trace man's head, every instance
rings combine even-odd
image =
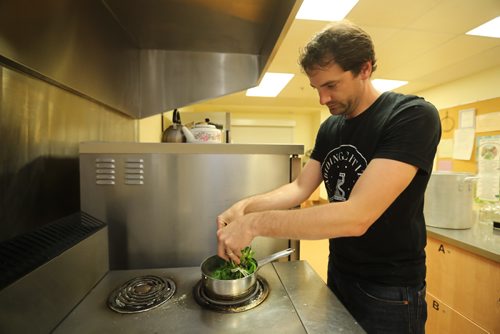
[[[376,66],[373,44],[368,34],[358,27],[346,21],[342,21],[331,25],[317,35],[313,39],[305,48],[301,55],[300,62],[302,67],[309,79],[311,87],[317,90],[320,104],[328,107],[332,115],[342,115],[347,118],[355,117],[361,113],[376,99],[379,94],[373,87],[370,78]]]
[[[330,25],[324,30],[316,35],[305,47],[301,52],[300,61],[303,70],[307,73],[313,70],[326,67],[335,63],[341,67],[344,71],[351,71],[354,76],[357,76],[366,62],[371,62],[372,66],[372,73],[376,68],[376,62],[374,48],[371,38],[366,32],[357,26],[347,21],[340,21]]]

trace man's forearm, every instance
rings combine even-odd
[[[247,215],[250,223],[253,236],[262,236],[278,238],[297,239],[307,239],[311,240],[326,239],[335,237],[358,236],[364,234],[372,222],[366,220],[364,216],[348,202],[344,202],[332,203],[304,209],[290,210],[274,210],[257,212]]]
[[[280,210],[292,208],[297,206],[307,199],[308,195],[300,192],[295,183],[290,183],[267,193],[256,195],[245,199],[239,202],[238,204],[243,206],[245,214],[256,212],[271,210]]]

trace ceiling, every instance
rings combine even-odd
[[[500,0],[360,0],[346,18],[359,25],[371,35],[375,45],[378,67],[372,78],[392,79],[409,81],[409,84],[394,90],[403,93],[416,93],[492,68],[500,66],[500,39],[464,35],[471,29],[500,15]],[[291,25],[268,69],[269,72],[284,72],[297,74],[277,98],[246,97],[244,91],[205,102],[204,104],[223,106],[251,106],[268,110],[272,108],[276,111],[318,110],[320,108],[316,92],[310,87],[308,79],[300,70],[298,63],[299,50],[308,42],[312,35],[326,26],[329,22],[319,21],[295,20]]]

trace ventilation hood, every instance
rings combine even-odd
[[[142,118],[209,99],[244,90],[257,85],[300,6],[301,0],[65,0],[3,0],[0,4],[0,63],[23,71],[136,118]]]

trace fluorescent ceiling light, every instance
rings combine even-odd
[[[247,90],[246,95],[247,96],[275,97],[276,97],[287,84],[293,78],[294,74],[286,73],[268,73],[270,72],[264,74],[263,78],[258,86]]]
[[[497,17],[473,29],[466,33],[468,35],[472,35],[488,37],[500,38],[500,16]]]
[[[344,19],[351,10],[357,4],[358,0],[304,0],[296,16],[296,19],[310,20],[327,21],[336,21]]]
[[[394,80],[380,79],[373,79],[372,82],[374,86],[378,91],[383,92],[392,90],[400,87],[405,85],[409,82],[407,81]]]

